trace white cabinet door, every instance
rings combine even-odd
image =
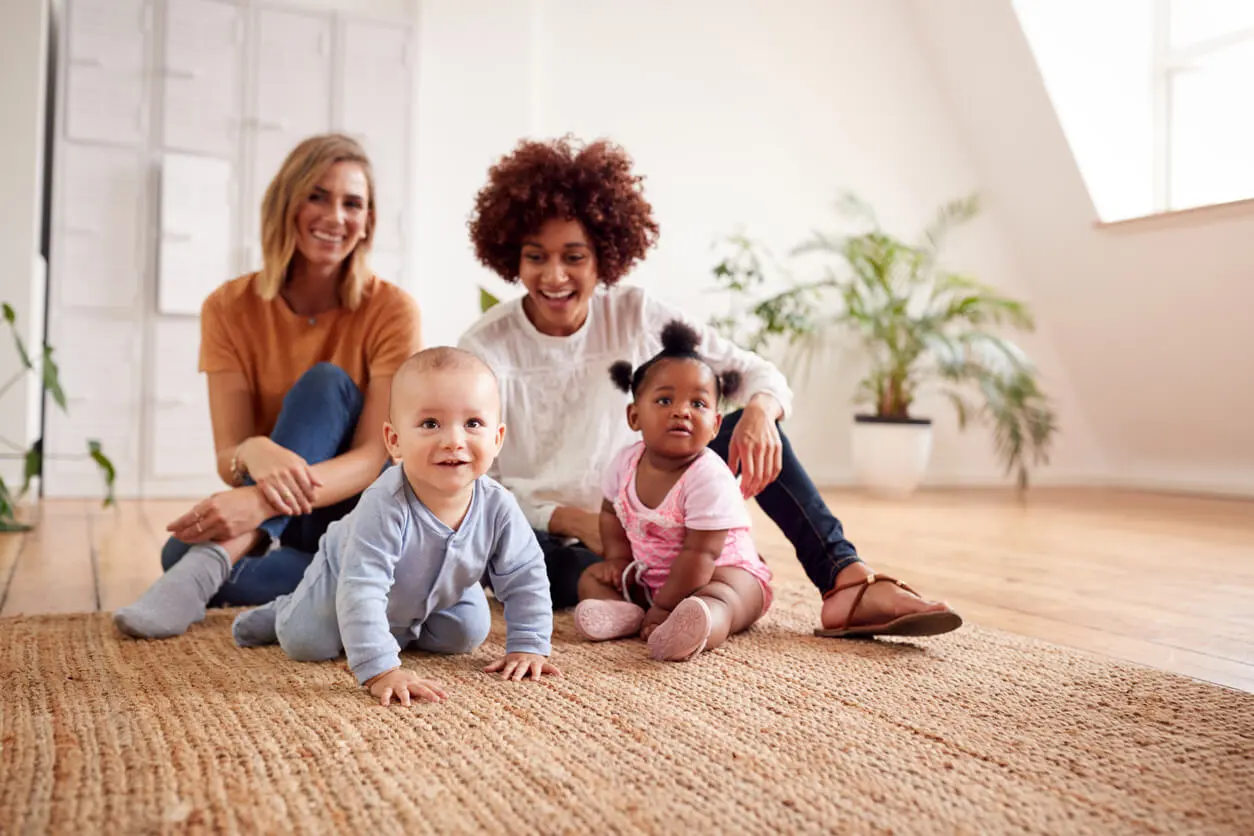
[[[376,183],[377,226],[374,247],[381,263],[403,250],[406,236],[404,209],[407,196],[410,101],[409,29],[370,22],[346,21],[341,31],[340,129],[358,139],[370,156]]]
[[[145,167],[141,153],[133,149],[65,143],[59,160],[60,168],[55,175],[60,213],[54,229],[51,277],[54,305],[67,308],[112,309],[135,309],[139,299],[144,268],[140,238],[147,232],[144,220]]]
[[[65,135],[71,139],[141,145],[145,137],[147,121],[146,93],[147,35],[151,27],[151,9],[147,0],[72,0],[67,9],[67,41],[65,99]]]
[[[198,152],[231,159],[237,155],[242,95],[242,15],[237,5],[219,0],[168,0],[166,17],[164,50],[163,145],[168,149]]]
[[[248,122],[251,130],[250,174],[245,216],[244,243],[250,254],[250,268],[260,267],[260,207],[266,188],[295,144],[311,135],[325,132],[330,128],[332,24],[330,16],[275,9],[261,9],[257,18],[254,110]]]
[[[102,485],[95,465],[86,456],[88,439],[99,440],[118,471],[118,492],[136,493],[139,482],[138,442],[140,421],[139,392],[142,363],[142,332],[128,319],[113,319],[99,313],[62,310],[50,327],[49,342],[55,347],[54,360],[58,363],[61,382],[67,397],[67,411],[63,411],[49,398],[46,404],[44,486],[48,496],[102,496]]]
[[[200,335],[199,320],[159,320],[154,329],[153,350],[154,364],[149,382],[150,432],[148,436],[150,476],[160,479],[176,477],[204,477],[211,482],[215,474],[215,459],[206,380],[197,370]]]

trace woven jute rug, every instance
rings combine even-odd
[[[783,585],[768,619],[722,648],[687,664],[652,663],[639,641],[594,645],[577,640],[568,614],[558,615],[555,658],[566,677],[541,683],[505,684],[479,671],[502,647],[502,618],[488,644],[471,656],[445,658],[407,653],[405,661],[448,686],[447,704],[383,709],[355,685],[342,664],[289,662],[277,648],[240,650],[230,642],[228,613],[216,613],[179,640],[145,643],[119,638],[104,614],[0,620],[0,829],[1,833],[294,832],[419,833],[778,833],[829,832],[1254,833],[1254,697],[978,627],[910,642],[821,640],[810,635],[819,604],[812,590]]]

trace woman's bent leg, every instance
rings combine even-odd
[[[595,563],[600,562],[603,558],[580,544],[565,545],[562,538],[557,537],[546,531],[534,530],[538,541],[544,554],[550,585],[551,596],[554,609],[561,609],[575,606],[579,601],[578,587],[580,577],[585,569]]]

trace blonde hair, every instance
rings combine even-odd
[[[279,294],[287,277],[288,270],[296,249],[296,216],[327,169],[339,162],[352,162],[361,166],[367,179],[368,191],[366,233],[348,257],[340,288],[341,303],[347,308],[356,309],[361,302],[364,289],[372,274],[369,258],[376,222],[375,187],[371,165],[365,151],[357,141],[343,134],[332,133],[308,137],[291,150],[266,190],[261,206],[261,235],[263,266],[254,281],[257,292],[263,299],[272,300]]]

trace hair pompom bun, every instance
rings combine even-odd
[[[680,320],[672,320],[662,329],[661,338],[664,354],[677,355],[694,354],[701,338],[699,333],[691,326]]]
[[[731,399],[735,397],[742,384],[742,374],[737,370],[732,369],[725,372],[720,376],[719,380],[722,398]]]
[[[609,371],[611,379],[617,387],[625,393],[630,393],[632,386],[633,370],[631,364],[627,361],[617,361],[610,366]]]

